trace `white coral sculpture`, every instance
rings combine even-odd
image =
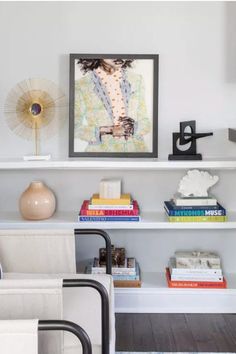
[[[181,193],[182,196],[187,197],[191,196],[198,197],[207,197],[208,195],[208,189],[217,183],[219,179],[219,177],[210,175],[208,172],[204,171],[195,170],[191,170],[187,172],[187,174],[181,180],[179,184],[178,192]]]

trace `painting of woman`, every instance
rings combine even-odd
[[[75,68],[80,74],[75,76],[74,85],[74,129],[75,151],[79,150],[90,153],[112,153],[116,154],[137,153],[148,153],[150,148],[146,138],[152,131],[152,119],[147,111],[145,99],[145,88],[143,76],[132,69],[135,61],[134,59],[112,58],[79,58],[75,63]]]

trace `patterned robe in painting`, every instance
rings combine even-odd
[[[106,135],[99,139],[99,127],[104,126],[111,126],[115,123],[112,111],[112,104],[104,86],[95,71],[87,73],[83,78],[75,81],[75,137],[88,142],[85,152],[147,152],[148,150],[143,138],[146,134],[150,132],[151,126],[150,119],[147,115],[144,94],[144,88],[142,76],[134,73],[122,70],[122,79],[120,85],[125,105],[126,115],[135,120],[134,129],[134,135],[130,137],[126,140],[124,137],[120,138],[115,138],[111,135]]]

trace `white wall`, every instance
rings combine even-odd
[[[227,127],[236,127],[236,47],[235,43],[236,23],[236,3],[224,2],[22,2],[0,2],[0,41],[1,45],[0,66],[0,158],[9,157],[15,158],[32,152],[32,144],[14,135],[7,127],[3,112],[4,101],[9,90],[18,82],[30,77],[48,78],[58,83],[68,96],[69,64],[69,53],[160,53],[159,104],[159,157],[166,158],[171,151],[171,132],[178,130],[178,121],[196,118],[198,131],[214,131],[214,137],[202,139],[198,144],[199,150],[206,156],[236,156],[236,144],[227,141]],[[68,121],[58,136],[43,143],[43,153],[51,152],[54,158],[64,158],[68,156]]]

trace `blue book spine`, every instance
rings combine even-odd
[[[170,200],[171,201],[166,201],[164,202],[166,207],[169,209],[178,210],[218,210],[222,209],[225,210],[218,202],[217,205],[209,206],[199,205],[201,206],[176,206],[174,202]]]
[[[123,221],[130,222],[132,221],[136,222],[140,221],[140,217],[138,216],[130,216],[126,217],[118,216],[120,217],[112,216],[103,216],[99,217],[85,216],[79,216],[78,219],[78,221],[83,222],[125,222]]]
[[[114,281],[115,280],[140,280],[140,270],[138,262],[136,262],[136,267],[135,265],[136,273],[135,275],[121,275],[113,274],[112,276]]]
[[[166,201],[164,202],[164,206],[166,211],[169,216],[224,216],[226,215],[226,211],[219,203],[216,207],[208,206],[204,206],[188,207],[183,209],[182,207],[177,207],[172,205],[172,202]]]

